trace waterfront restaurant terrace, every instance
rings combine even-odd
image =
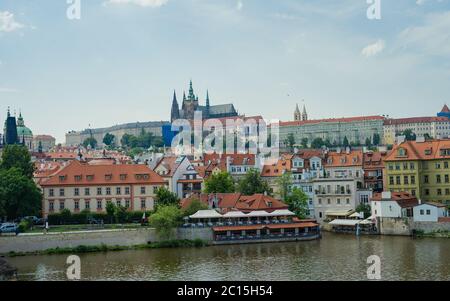
[[[320,238],[320,226],[313,220],[299,220],[292,211],[284,209],[271,212],[261,211],[253,211],[249,213],[245,213],[240,211],[230,211],[223,215],[214,210],[201,210],[189,217],[192,223],[185,223],[183,227],[188,228],[199,228],[210,227],[213,232],[213,236],[215,244],[240,243],[269,242],[286,241],[309,240]]]

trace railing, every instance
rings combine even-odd
[[[234,222],[219,222],[211,223],[213,222],[204,223],[198,222],[200,223],[187,223],[183,224],[182,228],[204,228],[220,226],[231,226],[229,227],[235,226],[237,227],[242,226],[263,225],[270,225],[289,224],[293,222],[290,220],[285,219],[283,220],[275,220],[253,221],[248,221],[242,222],[244,221]]]
[[[297,238],[314,237],[320,234],[320,232],[314,231],[313,232],[301,233],[283,233],[275,234],[253,235],[235,235],[231,236],[221,235],[216,235],[215,237],[215,241],[232,241],[255,240],[259,240],[282,239],[290,239]]]

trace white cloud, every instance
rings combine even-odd
[[[374,43],[367,46],[361,51],[362,55],[366,57],[366,58],[374,56],[382,52],[385,48],[385,44],[386,44],[384,40],[379,40]]]
[[[418,50],[428,55],[432,55],[449,56],[450,52],[450,11],[447,12],[430,14],[425,18],[424,25],[409,27],[400,33],[399,38],[400,46],[407,49]]]
[[[0,32],[12,32],[16,30],[20,29],[24,27],[24,25],[16,21],[14,17],[14,14],[8,11],[0,11]]]
[[[103,4],[131,4],[143,7],[160,7],[168,3],[169,0],[109,0]]]
[[[4,87],[0,87],[0,93],[14,93],[18,92],[18,90],[10,88]]]
[[[243,2],[240,0],[237,2],[237,4],[236,9],[240,11],[242,10],[243,6]]]

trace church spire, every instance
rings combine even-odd
[[[300,111],[299,106],[300,105],[296,104],[296,109],[294,113],[294,120],[296,121],[300,121],[302,120]]]
[[[306,106],[304,105],[303,104],[303,108],[302,119],[303,121],[307,121],[308,119],[308,115],[306,110]]]
[[[189,90],[188,99],[190,101],[194,101],[196,100],[193,88],[193,84],[191,79],[190,81],[190,86]]]
[[[173,122],[175,120],[180,118],[179,110],[179,106],[176,95],[176,91],[174,90],[172,106],[171,113],[171,122]]]
[[[210,108],[209,90],[207,90],[206,101],[206,115],[208,115],[204,117],[209,118]]]

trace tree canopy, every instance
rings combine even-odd
[[[16,168],[20,169],[21,173],[22,174],[32,180],[35,168],[33,163],[31,160],[31,156],[28,150],[25,146],[19,145],[7,145],[4,149],[2,154],[2,158],[0,164],[0,168],[6,170],[12,168]]]
[[[292,173],[290,172],[286,172],[281,176],[276,179],[276,182],[278,186],[278,190],[282,200],[286,200],[288,196],[289,192],[289,189],[293,182],[292,179]]]
[[[296,187],[294,187],[292,191],[287,197],[285,201],[288,206],[289,204],[289,210],[290,210],[296,214],[298,218],[305,219],[309,215],[308,202],[308,196],[300,189]]]
[[[103,141],[103,143],[108,146],[113,146],[115,143],[115,136],[112,134],[108,133],[104,136]]]
[[[267,182],[263,180],[261,176],[259,171],[256,169],[250,169],[243,178],[239,181],[238,186],[238,191],[245,195],[250,195],[263,193],[267,192],[268,193],[270,192],[270,188]]]
[[[170,206],[162,206],[158,208],[157,212],[151,215],[150,219],[150,223],[156,230],[158,234],[161,238],[165,240],[169,240],[173,237],[174,233],[173,229],[179,225],[181,221],[181,210],[176,206],[172,205]]]
[[[213,173],[209,178],[205,180],[205,193],[231,193],[235,192],[235,187],[233,179],[229,173],[224,171],[217,173]]]
[[[182,215],[185,216],[190,216],[194,214],[200,210],[206,210],[208,209],[208,205],[205,204],[200,201],[199,199],[195,198],[194,198],[189,205],[189,206],[182,211]]]
[[[170,191],[164,186],[157,189],[155,199],[158,210],[160,206],[178,206],[179,204],[179,200],[178,196]]]
[[[86,138],[83,142],[83,146],[86,148],[90,147],[91,149],[95,149],[97,147],[98,143],[96,139],[92,137],[88,138]]]

